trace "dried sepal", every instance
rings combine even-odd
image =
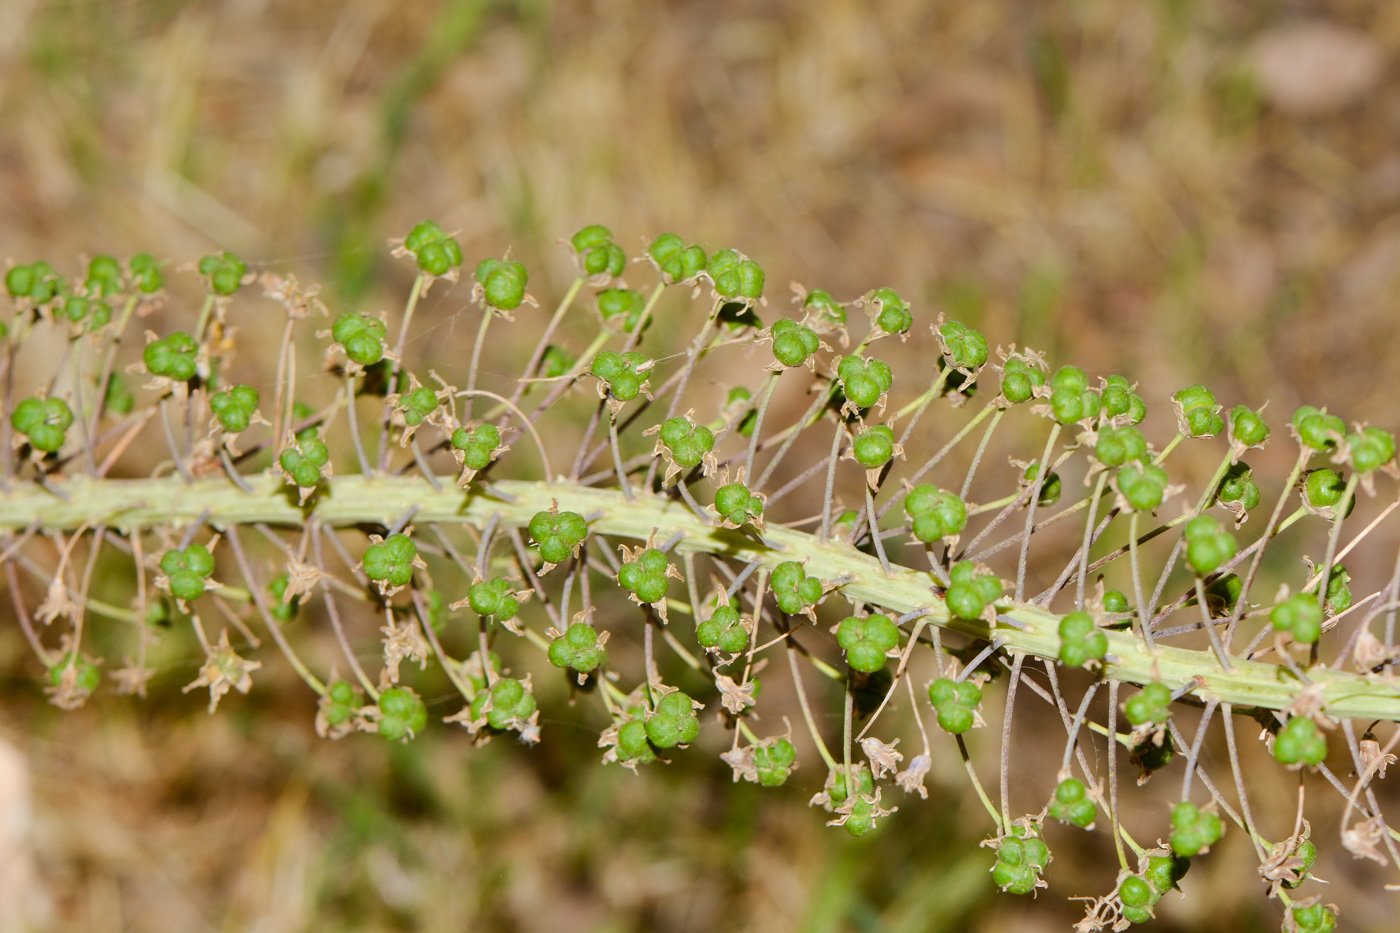
[[[209,713],[214,713],[221,698],[232,689],[246,695],[252,687],[251,673],[262,666],[260,661],[243,659],[234,651],[229,641],[227,628],[221,630],[218,646],[206,649],[206,659],[200,670],[199,677],[184,687],[181,691],[187,693],[202,686],[208,687],[210,694]]]

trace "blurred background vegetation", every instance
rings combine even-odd
[[[531,269],[531,289],[548,308],[574,276],[559,240],[586,223],[605,222],[633,250],[661,230],[751,254],[768,272],[770,302],[782,310],[789,278],[847,299],[889,283],[930,320],[940,310],[1063,362],[1130,375],[1151,402],[1192,381],[1281,415],[1303,401],[1394,429],[1396,287],[1400,269],[1400,5],[1386,0],[1108,0],[933,2],[922,0],[692,0],[688,2],[273,0],[0,0],[0,255],[75,269],[79,255],[145,250],[182,262],[227,247],[257,266],[322,282],[332,311],[399,307],[412,276],[383,246],[426,216],[458,231],[468,262],[509,249]],[[0,735],[25,752],[35,780],[34,848],[53,930],[819,930],[1064,929],[1079,913],[1064,895],[1105,889],[1112,877],[1067,835],[1040,901],[991,896],[981,818],[955,765],[935,766],[932,804],[904,799],[898,817],[872,838],[854,842],[802,806],[822,776],[809,767],[778,795],[730,783],[728,769],[702,753],[635,777],[596,765],[595,733],[560,720],[533,751],[439,730],[403,749],[365,738],[329,744],[313,738],[311,696],[277,663],[215,718],[177,691],[199,664],[194,655],[162,672],[147,702],[105,696],[72,715],[46,707],[19,637],[0,630]],[[1190,878],[1192,898],[1163,901],[1158,928],[1277,928],[1244,853],[1241,872],[1222,868],[1240,834]],[[475,321],[462,288],[432,293],[433,327],[419,348],[441,366],[467,348]],[[1323,872],[1354,929],[1393,929],[1393,912],[1344,883],[1358,870],[1348,859]]]

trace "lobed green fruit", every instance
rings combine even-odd
[[[342,346],[350,360],[362,366],[371,366],[383,359],[384,351],[385,324],[379,318],[356,312],[348,312],[339,316],[332,325],[332,339]]]
[[[1097,392],[1087,389],[1081,390],[1054,388],[1050,397],[1051,410],[1057,422],[1065,425],[1089,421],[1097,416],[1101,408],[1101,401]]]
[[[752,260],[741,256],[736,250],[722,248],[709,258],[707,272],[714,284],[715,291],[723,298],[753,301],[762,297],[765,278],[762,268]]]
[[[733,525],[740,526],[752,524],[763,514],[763,500],[752,492],[744,483],[734,482],[720,486],[716,491],[714,502],[714,508],[721,518]]]
[[[1092,615],[1085,611],[1075,611],[1064,616],[1059,625],[1060,644],[1059,657],[1063,664],[1073,667],[1083,667],[1091,661],[1102,661],[1107,654],[1108,644],[1107,636],[1098,629]]]
[[[1058,502],[1063,492],[1063,485],[1061,476],[1057,473],[1052,471],[1041,485],[1040,492],[1037,501],[1038,506],[1048,506]],[[1021,481],[1022,485],[1029,488],[1034,486],[1037,480],[1039,472],[1039,461],[1034,461],[1027,466],[1022,475]]]
[[[605,323],[614,326],[623,333],[632,334],[636,329],[647,304],[644,294],[636,290],[623,288],[611,288],[600,291],[597,296],[597,304],[600,315]]]
[[[1290,908],[1289,917],[1293,929],[1300,933],[1330,933],[1335,929],[1337,916],[1335,910],[1329,906],[1319,903],[1306,906],[1294,906]]]
[[[595,356],[591,365],[592,374],[607,384],[611,397],[624,402],[634,400],[647,380],[638,370],[649,360],[636,350],[621,354],[606,349]]]
[[[463,257],[459,244],[452,237],[444,237],[442,240],[425,245],[415,254],[420,269],[432,275],[445,275],[453,268],[461,264]]]
[[[832,772],[828,784],[827,794],[833,808],[838,807],[845,803],[847,799],[847,786],[845,769],[839,768]],[[875,784],[873,776],[864,764],[853,764],[851,769],[855,784],[857,796],[872,796],[875,791]]]
[[[1243,405],[1237,405],[1231,412],[1231,434],[1234,440],[1248,447],[1261,447],[1269,437],[1270,429],[1261,414]]]
[[[649,547],[633,555],[632,560],[623,563],[619,569],[617,577],[619,584],[632,593],[643,603],[656,604],[664,601],[669,587],[668,570],[669,566],[665,553],[657,548]]]
[[[893,376],[890,367],[881,361],[873,359],[868,360],[857,356],[845,356],[838,365],[837,374],[844,396],[859,409],[871,408],[891,387]]]
[[[296,617],[299,607],[305,598],[305,594],[297,594],[290,601],[285,597],[290,581],[288,573],[284,571],[271,579],[267,586],[270,597],[269,613],[276,619],[283,623],[289,623]]]
[[[241,258],[227,251],[203,256],[198,264],[198,271],[208,282],[210,290],[219,296],[231,296],[242,286],[247,267]]]
[[[1392,433],[1374,427],[1366,427],[1361,432],[1348,435],[1347,444],[1352,464],[1358,472],[1365,474],[1371,473],[1394,460],[1396,455],[1396,440]]]
[[[793,561],[784,561],[775,567],[770,578],[770,587],[780,610],[790,615],[799,613],[815,605],[821,599],[823,586],[817,578],[806,575],[801,564]]]
[[[893,430],[887,425],[877,425],[863,429],[854,437],[852,444],[853,456],[859,464],[868,469],[876,469],[889,462],[893,455],[895,440]]]
[[[529,532],[539,549],[541,559],[550,564],[558,564],[568,559],[587,537],[588,530],[587,523],[582,516],[570,511],[540,511],[533,516],[528,527]]]
[[[663,233],[652,242],[648,249],[648,255],[655,264],[662,275],[665,285],[693,279],[701,273],[706,271],[707,261],[705,250],[697,245],[687,245],[676,233]]]
[[[899,645],[899,631],[897,625],[886,615],[871,615],[865,618],[854,616],[848,617],[839,623],[837,633],[838,644],[846,653],[848,665],[854,670],[869,673],[879,670],[885,666],[887,653]]]
[[[836,301],[830,293],[822,289],[815,289],[808,293],[803,302],[803,309],[811,320],[813,316],[817,322],[824,327],[831,328],[843,328],[847,322],[846,310],[843,304]]]
[[[1166,722],[1170,717],[1170,706],[1172,698],[1170,689],[1157,681],[1143,686],[1140,692],[1129,699],[1125,705],[1125,716],[1132,725],[1139,726],[1150,724],[1159,725]]]
[[[96,331],[111,321],[112,310],[108,302],[95,298],[90,298],[78,295],[69,295],[62,303],[61,315],[70,322],[76,325],[86,321],[85,329],[89,334]]]
[[[211,410],[223,431],[230,434],[237,434],[247,429],[259,405],[259,393],[249,385],[237,384],[211,396],[209,402]]]
[[[1257,507],[1261,500],[1261,492],[1253,478],[1251,468],[1243,461],[1230,465],[1217,490],[1217,501],[1223,505],[1231,505],[1249,511]]]
[[[529,720],[537,708],[536,700],[523,681],[510,678],[497,678],[487,690],[478,691],[469,706],[473,720],[485,719],[488,726],[494,729],[504,731],[519,723]],[[489,701],[490,709],[486,709]]]
[[[656,750],[649,740],[645,722],[638,720],[632,720],[621,725],[618,730],[616,748],[619,761],[646,764],[656,759]]]
[[[786,367],[795,367],[804,365],[819,348],[820,340],[815,330],[786,318],[780,318],[771,326],[772,350],[775,359]]]
[[[1060,822],[1072,824],[1081,828],[1087,828],[1094,824],[1097,813],[1096,805],[1088,795],[1085,785],[1076,778],[1071,777],[1063,780],[1057,785],[1054,797],[1048,808],[1049,815]]]
[[[343,680],[337,680],[330,683],[327,687],[324,715],[328,724],[332,726],[340,726],[350,721],[362,704],[361,691],[350,683]],[[391,708],[395,705],[391,700]]]
[[[485,424],[470,429],[463,427],[456,428],[450,438],[451,445],[463,453],[463,466],[475,471],[484,470],[492,461],[501,444],[500,431],[493,425]]]
[[[413,255],[420,269],[430,275],[443,276],[463,262],[463,254],[457,241],[446,233],[437,223],[431,220],[423,220],[414,226],[405,240],[404,247]]]
[[[1191,857],[1201,853],[1220,840],[1224,830],[1224,823],[1218,815],[1201,811],[1196,805],[1188,801],[1183,801],[1174,807],[1171,819],[1170,845],[1176,856]]]
[[[949,572],[949,585],[945,595],[945,601],[950,612],[956,619],[973,620],[981,617],[987,606],[993,604],[1005,594],[1000,580],[994,573],[979,571],[972,561],[963,561],[954,565]]]
[[[939,330],[948,354],[955,366],[967,370],[974,370],[985,364],[988,358],[988,344],[983,334],[956,321],[945,321]]]
[[[1186,560],[1193,572],[1202,577],[1212,573],[1237,554],[1237,544],[1233,536],[1223,528],[1217,519],[1209,515],[1199,515],[1186,523],[1184,531]]]
[[[1326,608],[1329,615],[1336,615],[1349,609],[1353,602],[1353,596],[1349,587],[1350,575],[1344,566],[1338,565],[1333,567],[1328,582],[1326,593]]]
[[[1332,451],[1345,437],[1345,424],[1341,418],[1309,405],[1304,405],[1295,410],[1292,420],[1292,425],[1302,445],[1320,451]]]
[[[1221,407],[1217,404],[1213,392],[1201,385],[1193,385],[1180,390],[1172,397],[1180,406],[1186,425],[1185,437],[1211,437],[1224,430],[1224,418],[1220,415]]]
[[[1216,577],[1206,587],[1207,605],[1213,617],[1218,617],[1233,611],[1243,593],[1243,581],[1237,574],[1227,573]]]
[[[329,461],[329,451],[327,446],[310,428],[311,433],[305,436],[299,435],[294,444],[283,449],[279,455],[279,464],[290,480],[299,488],[308,489],[316,487],[321,479],[323,469]]]
[[[1190,858],[1174,855],[1155,855],[1149,857],[1147,867],[1142,876],[1149,881],[1159,896],[1174,889],[1190,868]]]
[[[45,305],[64,291],[64,284],[50,264],[42,259],[26,266],[15,266],[7,271],[5,281],[7,290],[13,298],[29,298],[34,305]]]
[[[1301,860],[1302,864],[1297,870],[1297,880],[1291,882],[1285,881],[1285,887],[1293,889],[1301,885],[1311,874],[1317,858],[1317,846],[1310,838],[1303,838],[1297,844],[1293,851],[1293,855]]]
[[[406,741],[423,732],[427,723],[427,705],[410,687],[394,686],[381,692],[377,705],[381,714],[377,726],[378,734],[391,741]]]
[[[497,621],[509,621],[516,616],[519,606],[518,600],[512,591],[510,581],[505,578],[498,577],[475,582],[468,588],[468,602],[474,612],[483,617],[492,617]]]
[[[1118,590],[1106,590],[1103,595],[1103,608],[1106,613],[1120,614],[1130,612],[1131,606],[1126,595]]]
[[[420,387],[400,397],[397,410],[401,411],[406,424],[411,427],[419,426],[427,416],[438,407],[441,401],[433,390],[425,386]]]
[[[982,689],[972,681],[956,682],[946,677],[939,677],[929,686],[930,702],[936,713],[940,727],[952,734],[962,734],[971,729],[975,722],[975,713],[982,700]]]
[[[850,802],[850,811],[845,817],[841,827],[850,835],[858,838],[867,834],[874,828],[876,816],[873,798],[875,787],[873,776],[863,764],[851,766],[856,785],[855,799]],[[838,769],[833,775],[834,780],[829,782],[827,793],[833,809],[845,804],[847,800],[846,783],[844,769]]]
[[[874,829],[876,816],[874,800],[864,797],[858,797],[853,803],[851,811],[845,817],[842,827],[850,836],[857,838],[862,837]]]
[[[526,295],[528,273],[522,262],[489,258],[480,262],[476,268],[474,275],[487,305],[501,311],[511,311],[519,307]]]
[[[1104,413],[1111,418],[1125,418],[1129,424],[1136,425],[1145,418],[1146,405],[1142,397],[1135,392],[1132,384],[1122,375],[1110,375],[1105,381],[1101,396]]]
[[[407,586],[411,581],[414,571],[414,562],[419,554],[413,540],[401,532],[386,537],[382,542],[370,545],[363,554],[362,563],[366,575],[370,580],[383,582],[393,587]]]
[[[1096,458],[1104,465],[1110,467],[1120,467],[1129,462],[1144,459],[1148,453],[1147,442],[1141,431],[1136,426],[1129,425],[1119,428],[1106,426],[1101,429],[1094,449]]]
[[[913,318],[908,303],[893,289],[888,287],[881,287],[872,292],[867,299],[874,309],[875,326],[886,334],[904,334],[912,327]]]
[[[164,286],[164,280],[160,265],[150,253],[137,253],[129,259],[128,266],[132,280],[138,291],[144,294],[149,294],[159,291]]]
[[[1270,622],[1276,630],[1290,633],[1296,641],[1309,644],[1316,642],[1320,636],[1324,619],[1323,609],[1316,595],[1305,593],[1297,593],[1275,606],[1270,612]]]
[[[715,609],[710,618],[698,624],[696,631],[697,642],[703,647],[724,652],[731,655],[737,655],[747,651],[751,640],[750,632],[744,627],[739,611],[732,606],[722,605]]]
[[[181,549],[171,549],[162,556],[159,566],[167,578],[171,595],[186,603],[192,602],[204,594],[207,582],[215,567],[213,556],[204,545],[196,543]]]
[[[663,749],[687,745],[694,741],[699,731],[699,719],[695,712],[691,697],[683,692],[677,691],[666,695],[656,704],[656,708],[646,720],[645,728],[647,737],[656,748]]]
[[[1087,387],[1087,375],[1077,366],[1064,366],[1053,375],[1051,382],[1050,408],[1057,422],[1067,425],[1096,418],[1101,408],[1100,395]]]
[[[695,425],[688,417],[672,417],[662,423],[660,431],[660,439],[675,464],[684,469],[691,469],[701,464],[705,456],[713,449],[715,442],[715,435],[708,427]]]
[[[1323,468],[1307,472],[1303,484],[1303,499],[1311,509],[1325,509],[1336,505],[1345,493],[1346,481],[1332,469]]]
[[[1004,892],[1021,895],[1032,893],[1036,888],[1042,872],[1050,860],[1050,854],[1047,846],[1038,836],[1028,835],[1023,827],[1017,826],[1012,829],[1016,836],[1000,840],[996,850],[996,861],[992,870],[994,883]]]
[[[944,538],[960,534],[967,524],[967,510],[965,502],[956,494],[929,484],[920,484],[909,491],[904,501],[904,509],[911,521],[911,531],[916,538],[925,544],[931,544]]]
[[[124,379],[118,373],[112,373],[108,383],[103,407],[104,411],[118,415],[130,414],[135,405],[135,397]]]
[[[1139,512],[1151,512],[1160,506],[1164,498],[1168,480],[1167,472],[1159,466],[1138,461],[1132,461],[1119,468],[1114,477],[1119,490],[1132,509]]]
[[[1156,902],[1160,896],[1148,881],[1138,875],[1130,875],[1121,882],[1119,888],[1119,898],[1126,907],[1141,909],[1148,908]]]
[[[182,331],[175,331],[166,337],[153,341],[146,346],[143,352],[143,360],[147,370],[153,375],[165,377],[177,382],[187,382],[195,377],[197,370],[198,345],[190,335]]]
[[[122,279],[122,263],[118,262],[114,256],[100,256],[93,256],[88,263],[87,279],[83,281],[83,290],[90,296],[96,298],[108,298],[120,294],[125,286]]]
[[[764,787],[776,787],[784,784],[795,764],[795,748],[788,739],[780,738],[766,741],[754,749],[754,763],[757,774],[757,782]]]
[[[48,669],[48,678],[51,686],[59,687],[70,668],[74,671],[74,680],[73,689],[78,695],[87,696],[93,693],[97,688],[101,679],[97,666],[92,661],[70,650]]]
[[[1292,716],[1275,737],[1273,751],[1275,759],[1284,765],[1295,766],[1306,765],[1316,767],[1325,760],[1327,752],[1327,742],[1315,722],[1309,716]]]
[[[1003,370],[1001,394],[1009,403],[1016,404],[1025,402],[1032,398],[1036,389],[1044,386],[1046,380],[1043,370],[1037,365],[1017,357],[1011,357],[1006,361]]]
[[[549,344],[542,355],[536,373],[539,378],[550,379],[561,377],[572,371],[577,361],[575,357],[564,348],[555,344]]]
[[[66,439],[66,431],[73,424],[74,416],[67,402],[60,398],[42,398],[31,396],[19,401],[11,415],[10,421],[15,430],[24,435],[33,449],[45,453],[54,453],[61,449]]]
[[[606,226],[595,224],[586,226],[575,233],[570,242],[578,257],[585,275],[615,278],[621,275],[626,266],[626,255],[622,248],[614,241],[612,232]]]

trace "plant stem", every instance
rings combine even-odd
[[[840,589],[846,596],[900,616],[919,608],[934,625],[988,641],[998,639],[1008,650],[1054,660],[1059,654],[1058,615],[1026,603],[1003,612],[1017,627],[950,618],[944,603],[932,595],[930,574],[895,565],[887,577],[877,559],[837,542],[822,542],[814,535],[774,525],[765,532],[771,547],[744,534],[702,523],[683,502],[639,491],[630,503],[620,491],[584,487],[564,481],[542,482],[498,481],[490,489],[459,490],[448,480],[439,492],[417,477],[331,476],[310,517],[286,496],[282,479],[265,474],[246,477],[254,494],[243,493],[221,476],[184,485],[174,478],[94,481],[79,477],[49,483],[52,491],[33,481],[12,483],[11,495],[0,497],[0,529],[74,530],[98,515],[114,532],[128,533],[194,522],[204,516],[216,526],[259,523],[299,529],[312,520],[327,529],[376,523],[387,526],[415,506],[414,523],[467,524],[481,529],[497,513],[502,528],[520,528],[553,503],[589,516],[591,532],[644,541],[656,530],[659,539],[681,534],[676,551],[722,555],[737,564],[752,562],[768,572],[784,560],[807,560],[806,572],[823,580],[847,579]],[[1257,708],[1281,710],[1296,700],[1296,684],[1278,665],[1238,660],[1231,671],[1220,670],[1212,652],[1157,645],[1151,649],[1131,632],[1106,631],[1110,657],[1103,674],[1114,680],[1143,684],[1159,680],[1170,685],[1193,684],[1186,694],[1231,703],[1247,713]],[[1308,672],[1331,716],[1400,721],[1400,691],[1384,683],[1342,671],[1318,669]]]

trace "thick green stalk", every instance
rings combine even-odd
[[[554,503],[588,517],[591,529],[612,537],[646,540],[654,529],[662,540],[678,534],[677,551],[711,553],[743,564],[755,560],[768,571],[784,560],[807,560],[806,572],[826,581],[840,581],[844,596],[901,615],[923,609],[930,623],[986,640],[994,636],[986,622],[950,619],[942,600],[933,593],[928,574],[895,565],[887,576],[876,559],[839,543],[775,525],[765,530],[767,545],[737,531],[715,527],[699,519],[685,504],[638,492],[630,502],[620,491],[590,488],[563,481],[545,482],[500,481],[487,490],[458,490],[449,476],[436,491],[422,478],[352,475],[329,478],[327,489],[309,505],[322,525],[339,526],[392,522],[413,507],[414,523],[468,524],[480,528],[494,515],[502,526],[520,528]],[[295,492],[273,475],[248,476],[252,494],[243,492],[222,478],[183,483],[174,478],[139,480],[92,480],[80,477],[50,483],[50,491],[31,483],[12,483],[9,495],[0,495],[0,529],[22,530],[37,521],[42,530],[65,531],[95,522],[126,532],[190,523],[202,517],[216,527],[259,522],[284,526],[302,526],[308,513],[297,506]],[[1108,631],[1109,655],[1103,674],[1113,680],[1141,684],[1158,680],[1174,688],[1191,682],[1190,696],[1230,704],[1246,714],[1253,708],[1281,710],[1294,702],[1302,685],[1286,666],[1239,660],[1231,671],[1222,671],[1211,652],[1158,645],[1152,653],[1133,633]],[[1321,688],[1325,711],[1331,716],[1400,721],[1400,690],[1379,679],[1317,667],[1306,673]],[[1005,611],[994,635],[1008,650],[1055,660],[1060,648],[1058,615],[1027,603]]]

